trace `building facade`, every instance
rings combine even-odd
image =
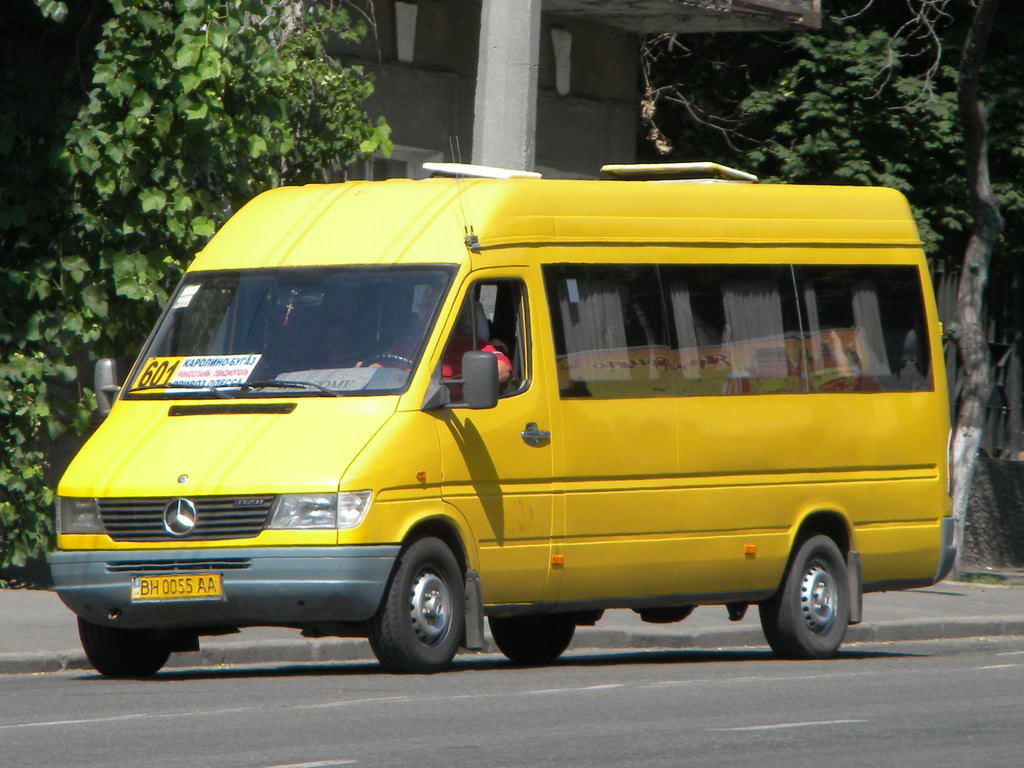
[[[336,46],[331,52],[349,64],[357,64],[373,75],[376,91],[368,106],[371,112],[383,114],[393,129],[394,153],[353,171],[363,177],[420,176],[423,161],[460,161],[540,171],[555,177],[594,177],[603,162],[632,162],[636,153],[640,95],[640,42],[644,35],[658,33],[746,32],[818,26],[821,14],[819,0],[360,0],[352,4],[354,15],[363,17],[370,31],[362,43]]]

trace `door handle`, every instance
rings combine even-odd
[[[550,441],[550,432],[546,430],[540,430],[535,422],[529,422],[521,433],[521,436],[526,443],[533,447],[538,447]]]

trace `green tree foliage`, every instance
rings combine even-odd
[[[70,427],[81,433],[89,428],[92,394],[76,382],[92,356],[131,356],[191,257],[236,208],[262,190],[281,184],[330,180],[359,155],[390,148],[386,123],[371,123],[361,105],[373,88],[363,74],[328,57],[322,45],[326,38],[356,39],[363,31],[349,19],[340,3],[272,0],[6,0],[0,38],[0,342],[0,566],[18,564],[45,551],[51,541],[52,491],[46,485],[47,447]]]
[[[827,3],[822,30],[772,36],[714,36],[663,38],[651,44],[648,65],[655,140],[644,143],[648,159],[711,159],[752,171],[765,179],[786,182],[885,185],[902,190],[912,203],[930,256],[952,263],[961,259],[970,221],[956,94],[956,71],[965,29],[975,8],[967,0],[945,4],[952,16],[941,19],[935,39],[907,34],[912,4],[876,2],[864,13],[865,0],[837,0]],[[1024,49],[1018,44],[1024,9],[1020,3],[1003,3],[1000,28],[991,43],[982,85],[990,112],[992,171],[1008,226],[996,260],[1019,259],[1024,228],[1024,207],[1018,179],[1024,170],[1024,103],[1020,73],[1024,68]]]

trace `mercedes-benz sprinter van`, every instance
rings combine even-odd
[[[861,592],[922,586],[943,578],[953,559],[948,476],[948,406],[936,309],[919,237],[905,199],[893,189],[756,184],[740,173],[720,183],[671,183],[680,169],[618,167],[613,180],[437,178],[281,188],[259,195],[235,215],[194,259],[121,387],[111,411],[60,481],[53,572],[60,598],[77,614],[84,648],[95,669],[112,676],[152,675],[174,651],[197,650],[199,637],[259,625],[294,627],[306,635],[367,636],[382,665],[394,671],[429,672],[449,666],[459,646],[482,648],[484,616],[496,646],[515,662],[543,663],[565,651],[577,625],[594,623],[605,609],[632,608],[646,622],[680,621],[698,605],[725,605],[734,619],[756,604],[768,643],[783,658],[834,656],[850,623],[859,621]]]

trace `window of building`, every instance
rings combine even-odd
[[[571,89],[572,33],[565,29],[551,26],[550,31],[555,69],[555,84],[556,92],[562,96],[570,95]]]
[[[395,27],[396,57],[401,62],[410,63],[414,62],[414,52],[417,23],[418,7],[416,3],[396,0],[395,5]]]

